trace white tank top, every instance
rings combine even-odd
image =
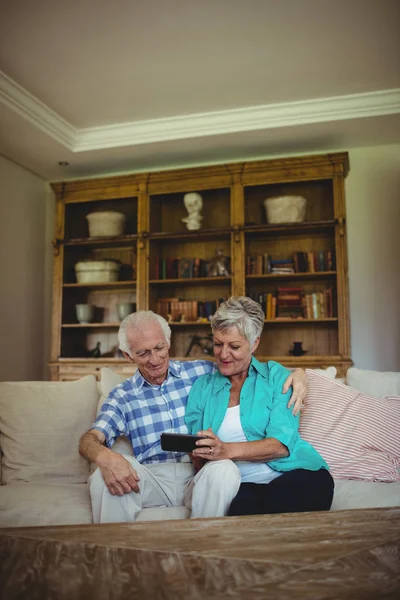
[[[282,473],[274,470],[266,464],[262,462],[255,462],[239,460],[235,462],[241,473],[241,482],[264,483],[268,483],[282,474]],[[238,405],[227,409],[224,419],[216,435],[224,442],[243,442],[248,441],[244,433],[240,419],[240,406]]]

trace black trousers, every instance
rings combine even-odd
[[[313,471],[302,469],[293,470],[285,473],[267,484],[247,483],[242,483],[236,496],[232,502],[228,514],[230,516],[311,511],[329,510],[332,503],[334,487],[334,483],[329,471],[323,468],[317,471]]]

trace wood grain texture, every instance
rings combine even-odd
[[[3,598],[56,598],[61,600],[75,598],[117,599],[121,598],[164,599],[270,598],[277,600],[303,598],[319,600],[339,598],[349,600],[398,598],[400,591],[400,508],[384,508],[314,513],[271,515],[142,523],[9,529],[0,530],[0,591]]]

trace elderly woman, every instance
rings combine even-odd
[[[214,352],[219,372],[200,377],[190,390],[185,419],[189,431],[207,437],[197,442],[197,449],[193,451],[192,459],[197,469],[206,468],[214,461],[229,460],[236,464],[241,475],[240,488],[228,511],[228,515],[237,515],[328,510],[332,503],[334,484],[325,461],[309,443],[301,439],[298,432],[299,420],[287,406],[291,391],[282,394],[283,383],[290,371],[276,362],[260,363],[253,355],[258,346],[264,323],[264,314],[259,304],[246,297],[233,297],[221,304],[210,322],[214,336]]]

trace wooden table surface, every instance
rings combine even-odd
[[[141,522],[133,524],[85,525],[29,528],[0,529],[0,597],[4,600],[14,598],[75,600],[80,599],[113,600],[118,598],[208,600],[224,598],[237,599],[334,599],[351,600],[400,598],[400,508],[384,508],[325,512],[153,522]]]

